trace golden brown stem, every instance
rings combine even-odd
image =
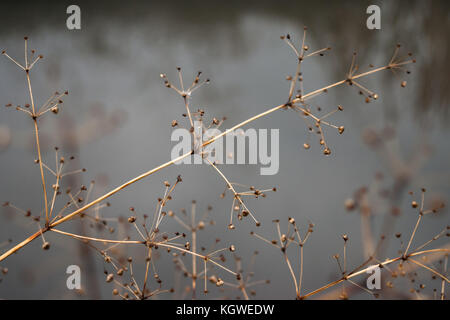
[[[42,159],[41,154],[40,142],[39,137],[39,133],[37,121],[37,117],[35,111],[35,107],[33,95],[32,91],[31,86],[29,71],[30,70],[26,70],[26,75],[28,88],[31,102],[32,112],[32,118],[34,123],[36,142],[37,150],[38,154],[38,158],[40,169],[40,171],[44,196],[45,213],[46,223],[49,223],[48,208],[47,195],[45,178],[44,175]]]

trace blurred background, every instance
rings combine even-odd
[[[296,57],[279,36],[289,33],[297,45],[301,41],[304,26],[308,26],[307,43],[312,50],[329,46],[333,49],[323,57],[308,59],[303,66],[305,92],[311,91],[344,78],[351,62],[353,50],[358,52],[358,63],[361,71],[389,62],[397,42],[402,44],[400,57],[412,52],[418,63],[407,66],[411,74],[383,72],[360,81],[381,96],[368,104],[355,88],[345,86],[331,90],[310,103],[328,111],[340,104],[346,109],[332,118],[333,123],[346,126],[344,135],[328,129],[326,136],[333,153],[327,158],[313,136],[310,150],[303,149],[303,143],[310,140],[304,121],[286,109],[251,123],[252,128],[280,128],[280,171],[275,176],[260,176],[258,165],[234,165],[221,167],[231,181],[266,188],[277,187],[278,191],[247,203],[263,225],[257,229],[249,218],[237,223],[235,231],[227,229],[232,197],[220,198],[226,185],[212,169],[204,165],[172,166],[124,190],[109,200],[111,206],[101,210],[101,216],[106,218],[129,217],[129,206],[135,207],[139,215],[152,213],[164,191],[163,180],[173,181],[179,173],[183,179],[167,209],[178,213],[195,199],[200,211],[212,206],[211,216],[216,223],[198,234],[201,245],[210,248],[218,237],[224,246],[234,243],[245,267],[255,249],[260,252],[252,269],[256,279],[270,279],[272,283],[255,287],[256,297],[262,299],[294,299],[295,292],[280,251],[249,235],[252,229],[271,240],[276,237],[275,219],[281,219],[282,227],[288,227],[287,217],[294,217],[301,227],[313,222],[316,226],[305,250],[305,293],[341,276],[333,254],[342,253],[342,233],[349,236],[348,251],[349,265],[355,267],[365,259],[366,240],[361,221],[366,218],[376,241],[383,232],[388,239],[381,258],[397,255],[402,242],[407,241],[417,219],[417,212],[410,207],[410,189],[418,198],[421,186],[427,188],[427,207],[436,206],[448,200],[450,188],[449,111],[449,3],[445,1],[271,1],[177,1],[169,3],[144,1],[76,1],[81,9],[81,30],[68,30],[66,9],[73,1],[3,1],[0,5],[0,48],[23,61],[23,36],[30,37],[29,47],[45,57],[33,69],[31,82],[37,105],[43,104],[54,91],[70,91],[58,115],[48,114],[40,123],[44,161],[53,164],[55,145],[65,157],[75,156],[72,169],[86,168],[87,172],[62,182],[65,189],[96,181],[93,196],[101,194],[137,175],[169,160],[173,144],[170,140],[172,119],[185,125],[183,100],[163,85],[159,74],[164,73],[176,83],[176,67],[181,66],[187,84],[200,69],[212,82],[194,93],[191,106],[195,109],[204,108],[207,117],[228,117],[222,128],[227,128],[286,100],[289,89],[285,76],[295,73]],[[8,272],[0,276],[0,299],[111,299],[112,285],[104,282],[104,259],[94,250],[73,239],[46,233],[52,249],[43,252],[40,239],[0,263]],[[38,166],[32,161],[36,158],[32,123],[25,115],[3,105],[29,103],[25,77],[15,65],[3,57],[0,61],[0,200],[9,202],[38,216],[42,208],[42,191]],[[0,246],[3,251],[37,231],[38,223],[8,207],[0,208]],[[179,298],[188,280],[178,280],[171,257],[162,254],[156,263],[164,288],[176,288],[175,294],[162,294],[158,298]],[[420,245],[441,231],[449,222],[448,212],[442,210],[423,219],[412,247]],[[74,293],[66,288],[66,267],[74,264],[81,266],[83,291]],[[77,219],[61,226],[62,230],[96,236],[96,223],[86,219]],[[383,298],[418,297],[408,291],[421,283],[399,279],[395,294],[383,291]],[[381,30],[368,30],[366,9],[372,3],[381,7]],[[121,253],[136,257],[136,275],[142,278],[145,252],[142,248]],[[424,272],[420,275],[427,287],[421,294],[430,298],[440,282]],[[237,298],[239,291],[217,291],[206,297],[201,293],[198,298]],[[176,222],[168,220],[164,226],[167,232],[181,231]],[[352,298],[372,298],[360,289],[352,293]],[[352,199],[357,207],[350,212],[344,203]],[[59,203],[61,208],[68,199],[63,194]],[[232,258],[224,263],[233,268]],[[105,237],[113,238],[117,235],[106,233]],[[217,272],[227,280],[230,276]],[[402,233],[399,239],[391,235]]]

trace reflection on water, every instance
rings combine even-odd
[[[51,158],[54,144],[77,157],[77,166],[88,168],[88,174],[71,184],[88,183],[93,177],[105,177],[104,191],[132,176],[166,161],[170,155],[171,120],[186,121],[180,116],[184,111],[182,102],[162,85],[159,74],[163,72],[176,78],[175,66],[183,66],[185,78],[190,78],[198,69],[212,79],[212,83],[195,94],[192,105],[204,108],[210,116],[227,117],[225,128],[286,100],[289,84],[283,79],[294,72],[295,58],[278,36],[290,32],[298,42],[304,24],[309,27],[308,42],[311,48],[330,46],[334,49],[327,56],[308,61],[303,72],[307,92],[342,78],[349,67],[353,50],[357,50],[361,71],[371,63],[379,65],[389,60],[397,42],[402,43],[405,55],[410,50],[418,60],[409,76],[386,73],[364,81],[365,85],[377,90],[381,98],[369,105],[351,88],[337,89],[314,101],[326,110],[342,103],[347,111],[334,118],[347,127],[343,136],[328,133],[334,152],[332,158],[324,158],[317,147],[307,152],[301,148],[308,136],[303,121],[285,110],[254,123],[259,128],[280,128],[281,144],[280,173],[272,178],[260,177],[256,166],[236,166],[223,169],[231,178],[248,184],[278,186],[280,192],[250,204],[262,219],[265,235],[272,232],[271,219],[295,216],[301,222],[314,221],[316,227],[307,251],[305,287],[313,289],[338,273],[330,257],[341,249],[338,239],[343,232],[351,235],[351,262],[361,262],[360,223],[357,213],[346,213],[343,203],[359,187],[372,184],[374,173],[381,171],[385,176],[382,185],[394,193],[375,215],[384,215],[395,207],[406,209],[393,231],[408,233],[413,222],[408,216],[406,191],[425,185],[436,197],[449,195],[448,143],[449,133],[445,125],[448,114],[450,88],[447,80],[449,53],[446,32],[449,28],[448,1],[382,3],[382,31],[370,31],[365,28],[365,4],[348,1],[313,2],[309,1],[282,2],[217,3],[194,1],[166,4],[129,1],[126,7],[117,1],[78,2],[82,10],[82,31],[68,31],[65,27],[66,3],[58,1],[53,4],[32,2],[1,3],[0,17],[4,24],[0,31],[0,46],[15,56],[23,55],[22,36],[28,35],[34,48],[45,57],[32,76],[33,88],[38,101],[44,102],[52,91],[70,90],[57,122],[53,115],[41,123],[45,157]],[[214,205],[213,215],[217,223],[216,230],[222,239],[240,242],[239,254],[244,256],[256,249],[261,251],[260,261],[271,268],[255,268],[262,278],[275,278],[268,291],[257,292],[259,298],[271,298],[275,291],[280,298],[290,298],[290,284],[283,274],[272,274],[272,268],[281,269],[278,253],[248,237],[249,223],[243,223],[235,234],[226,231],[229,202],[219,197],[224,183],[207,168],[174,167],[112,199],[107,214],[113,216],[126,215],[127,207],[152,208],[161,191],[158,182],[182,173],[184,181],[174,203],[175,210],[188,206],[192,198],[205,206]],[[11,110],[1,110],[0,123],[1,197],[37,212],[40,196],[39,176],[32,164],[32,129],[27,121]],[[52,251],[43,253],[33,246],[6,262],[10,274],[0,286],[0,297],[73,297],[65,288],[65,265],[82,262],[73,256],[62,256],[67,246],[75,253],[78,247],[71,241],[61,240]],[[1,103],[27,104],[24,79],[14,66],[2,60],[0,82]],[[21,216],[1,220],[1,241],[10,238],[16,242],[38,227],[24,223]],[[444,214],[425,222],[420,240],[426,240],[448,222],[448,216]],[[89,297],[110,297],[109,288],[93,277],[86,286]],[[96,255],[84,260],[86,269],[101,274],[103,266]],[[371,149],[373,139],[382,139],[387,148]],[[29,261],[39,261],[35,268],[49,271],[37,273],[29,265]],[[12,289],[27,284],[26,292]],[[399,244],[392,240],[391,254]],[[405,79],[409,83],[405,89],[399,85]],[[172,274],[167,270],[160,275],[170,278]],[[49,268],[47,261],[57,261]],[[102,291],[94,294],[98,284]]]

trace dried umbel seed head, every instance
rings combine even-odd
[[[295,219],[291,217],[289,217],[288,220],[290,224],[295,224]]]
[[[345,242],[349,240],[349,239],[347,234],[343,234],[345,235],[342,235],[342,237]]]
[[[229,248],[229,249],[231,252],[235,252],[236,250],[235,246],[233,245],[232,244]]]
[[[43,243],[42,248],[44,250],[48,250],[50,247],[50,243],[46,241],[46,242]]]
[[[113,289],[112,293],[115,297],[116,296],[119,294],[119,291],[116,289]]]
[[[338,130],[339,134],[342,134],[343,133],[345,129],[344,126],[340,126],[339,128],[338,126]]]
[[[325,148],[323,152],[325,156],[326,154],[327,156],[331,154],[331,150],[327,147],[328,148]]]
[[[124,272],[124,269],[123,268],[119,268],[121,269],[117,270],[117,275],[122,276]]]
[[[115,276],[111,273],[109,274],[108,274],[106,278],[106,282],[109,283],[113,281],[114,277]]]
[[[4,267],[5,268],[1,268],[3,269],[1,270],[3,275],[6,275],[8,272],[9,271],[8,268]]]
[[[229,224],[228,227],[229,230],[234,230],[235,228],[236,227],[232,224]]]
[[[411,205],[413,208],[417,208],[418,207],[418,203],[416,201],[412,201],[411,204]]]
[[[404,87],[402,88],[406,87],[407,83],[406,81],[402,81],[401,83],[401,87]]]
[[[134,216],[132,216],[128,218],[128,222],[130,223],[134,223],[136,221],[136,217]]]
[[[304,143],[303,145],[304,149],[308,150],[309,148],[310,150],[310,145],[308,143]]]

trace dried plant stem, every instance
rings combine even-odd
[[[445,296],[445,282],[443,278],[441,285],[441,292],[440,299],[443,300],[444,300]],[[448,256],[447,254],[445,257],[444,268],[443,272],[445,273],[447,272]]]
[[[301,296],[301,299],[305,299],[309,297],[319,293],[327,289],[359,275],[363,274],[369,270],[372,266],[366,268],[349,274],[339,279],[329,283],[305,295]],[[407,256],[407,258],[411,257],[418,256],[429,253],[447,252],[446,253],[450,252],[450,248],[448,247],[434,249],[426,250],[421,251],[412,253]],[[386,261],[379,263],[379,265],[384,266],[389,265],[393,263],[404,259],[405,257],[402,255],[395,258],[386,260]],[[445,280],[448,282],[448,279]]]
[[[26,74],[28,89],[30,97],[32,110],[32,118],[34,123],[36,143],[38,155],[38,158],[40,169],[41,178],[44,195],[45,215],[47,225],[49,222],[49,217],[48,206],[46,186],[45,178],[43,170],[43,160],[42,162],[40,143],[38,125],[37,120],[38,118],[35,112],[35,105],[32,91],[30,78],[29,69],[26,69]],[[27,54],[24,55],[27,56]]]
[[[298,295],[300,298],[301,294],[302,285],[303,275],[303,268],[304,262],[303,264],[304,253],[303,251],[304,247],[302,243],[300,246],[300,263],[299,282]]]
[[[287,265],[289,269],[290,273],[294,283],[296,293],[298,300],[300,297],[299,288],[298,286],[296,277],[292,267],[289,259],[286,252],[283,253]]]
[[[442,279],[443,280],[447,282],[450,282],[448,278],[447,278],[442,274],[431,268],[415,260],[411,259],[407,260],[410,261],[427,270],[431,272]]]
[[[144,278],[144,282],[141,296],[142,296],[143,299],[145,297],[145,293],[148,279],[149,269],[152,253],[152,249],[150,248],[148,248],[148,251],[146,261],[146,269]]]
[[[240,289],[243,295],[245,300],[250,300],[250,299],[246,290],[245,286],[241,286]]]
[[[150,170],[128,181],[96,199],[80,208],[48,225],[40,231],[32,235],[0,256],[0,261],[2,261],[28,244],[41,234],[60,224],[69,220],[95,205],[117,193],[123,189],[159,171],[174,164],[179,161],[193,154],[193,149],[191,151]],[[233,131],[246,125],[258,119],[268,115],[278,110],[291,106],[296,103],[302,103],[306,100],[327,91],[327,90],[341,85],[353,80],[367,76],[383,70],[388,70],[397,66],[399,64],[391,62],[387,65],[362,73],[356,75],[352,75],[342,80],[308,93],[299,98],[293,99],[287,103],[282,104],[272,108],[245,120],[229,129],[210,139],[202,144],[202,148],[210,144]],[[40,161],[43,186],[45,190],[45,183],[42,166],[42,161]],[[400,64],[410,63],[411,61],[403,62]],[[47,209],[47,201],[45,201],[46,207]],[[45,196],[46,198],[46,192],[44,192]],[[38,153],[40,154],[40,149]]]
[[[194,255],[192,255],[192,283],[193,299],[197,298],[196,297],[196,289],[197,271],[197,257]],[[193,252],[197,252],[197,236],[196,238],[197,233],[195,229],[196,228],[193,228],[192,235],[192,250]],[[194,219],[193,217],[193,221],[194,223]]]
[[[71,233],[52,228],[51,231],[74,238],[82,240],[92,241],[99,242],[107,243],[122,244],[145,244],[145,241],[131,240],[115,240],[103,239],[85,236],[78,235]]]
[[[421,220],[423,214],[421,213],[420,213],[417,221],[412,234],[409,241],[404,253],[404,256],[406,256],[416,232]]]

